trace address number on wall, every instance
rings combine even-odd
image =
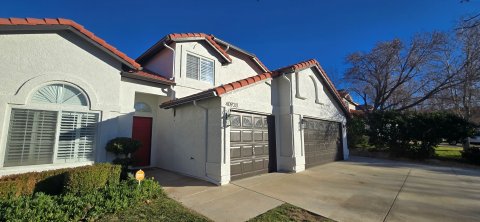
[[[230,102],[226,102],[226,106],[228,106],[234,108],[238,108],[238,103]]]

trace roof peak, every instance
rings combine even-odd
[[[164,44],[168,44],[175,41],[186,41],[193,40],[191,41],[201,40],[205,40],[223,59],[227,63],[231,63],[233,60],[227,52],[228,48],[233,49],[243,54],[248,55],[259,68],[264,72],[268,72],[269,70],[255,55],[237,47],[220,39],[216,37],[212,34],[190,32],[192,33],[171,33],[166,35],[162,38],[156,43],[139,56],[136,60],[137,62],[142,63],[147,61],[154,55],[160,51],[164,49]],[[225,49],[220,45],[227,45],[227,49]]]

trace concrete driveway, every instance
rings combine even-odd
[[[480,171],[478,170],[431,166],[368,158],[352,157],[351,160],[321,165],[296,174],[272,173],[232,182],[228,185],[219,187],[202,181],[182,176],[162,170],[157,170],[146,173],[156,178],[164,187],[168,195],[192,209],[216,221],[244,221],[254,217],[285,202],[289,203],[338,221],[480,221]]]

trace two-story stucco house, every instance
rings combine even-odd
[[[225,184],[232,180],[273,171],[298,172],[319,164],[348,158],[345,126],[348,113],[337,91],[317,61],[310,60],[272,71],[266,68],[256,56],[212,35],[197,33],[167,35],[137,58],[133,60],[80,25],[68,19],[27,19],[11,18],[0,20],[0,175],[69,167],[108,161],[113,158],[104,148],[108,141],[119,136],[134,137],[142,142],[142,147],[135,154],[137,167],[158,167],[219,184]]]

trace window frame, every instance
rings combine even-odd
[[[7,132],[5,135],[5,139],[3,144],[6,149],[2,149],[2,153],[0,153],[0,168],[5,169],[26,168],[24,167],[33,168],[43,166],[52,166],[63,165],[76,164],[74,165],[83,164],[90,164],[96,162],[96,155],[98,144],[99,127],[96,127],[94,134],[94,139],[93,144],[94,144],[91,161],[58,161],[57,156],[59,145],[60,132],[62,113],[64,112],[85,113],[89,113],[97,115],[97,124],[101,122],[101,112],[95,111],[89,111],[67,108],[61,109],[59,110],[49,106],[40,108],[38,107],[32,107],[28,105],[11,105],[8,110],[8,117],[6,126]],[[19,109],[41,111],[52,111],[57,112],[57,119],[55,131],[55,139],[54,143],[53,152],[52,163],[18,166],[4,166],[6,156],[10,125],[11,124],[12,112],[13,109]]]
[[[90,106],[90,99],[86,92],[82,89],[76,85],[68,82],[54,81],[50,82],[48,82],[40,85],[33,90],[31,92],[28,97],[27,102],[28,105],[44,107],[44,106],[48,106],[65,107],[77,108],[77,109],[81,107],[87,109],[85,110],[89,110]],[[74,105],[62,103],[41,103],[33,102],[33,98],[36,93],[37,92],[41,89],[50,85],[58,85],[69,86],[76,89],[81,93],[80,95],[84,97],[86,101],[86,105]]]
[[[50,168],[54,169],[57,167],[65,167],[78,166],[92,164],[96,161],[99,138],[99,132],[100,128],[99,126],[95,127],[92,156],[92,160],[80,161],[57,161],[57,155],[59,146],[59,142],[62,113],[65,112],[84,113],[95,114],[97,118],[96,120],[96,124],[102,123],[102,112],[93,110],[90,109],[90,99],[83,89],[77,86],[66,82],[57,81],[53,81],[40,85],[33,90],[32,90],[27,99],[27,103],[23,105],[17,104],[7,104],[6,115],[4,127],[6,133],[3,136],[0,152],[0,170],[7,172],[17,172],[26,170],[28,171],[35,170],[39,168]],[[57,117],[53,155],[51,163],[45,164],[28,165],[20,166],[4,166],[6,158],[9,133],[13,109],[18,109],[42,111],[52,111],[57,112]],[[52,84],[62,84],[71,86],[81,91],[86,98],[87,102],[87,106],[81,106],[65,104],[51,104],[33,103],[32,98],[33,94],[43,87]]]
[[[187,51],[185,57],[185,78],[191,80],[196,80],[201,82],[206,83],[213,85],[215,85],[216,78],[215,77],[215,71],[216,73],[215,66],[215,60],[190,52]],[[189,55],[194,57],[198,58],[198,63],[197,67],[198,77],[197,79],[189,77],[188,76],[187,70],[188,58]],[[204,60],[212,63],[212,82],[202,80],[202,75],[201,71],[202,67],[202,60]]]

